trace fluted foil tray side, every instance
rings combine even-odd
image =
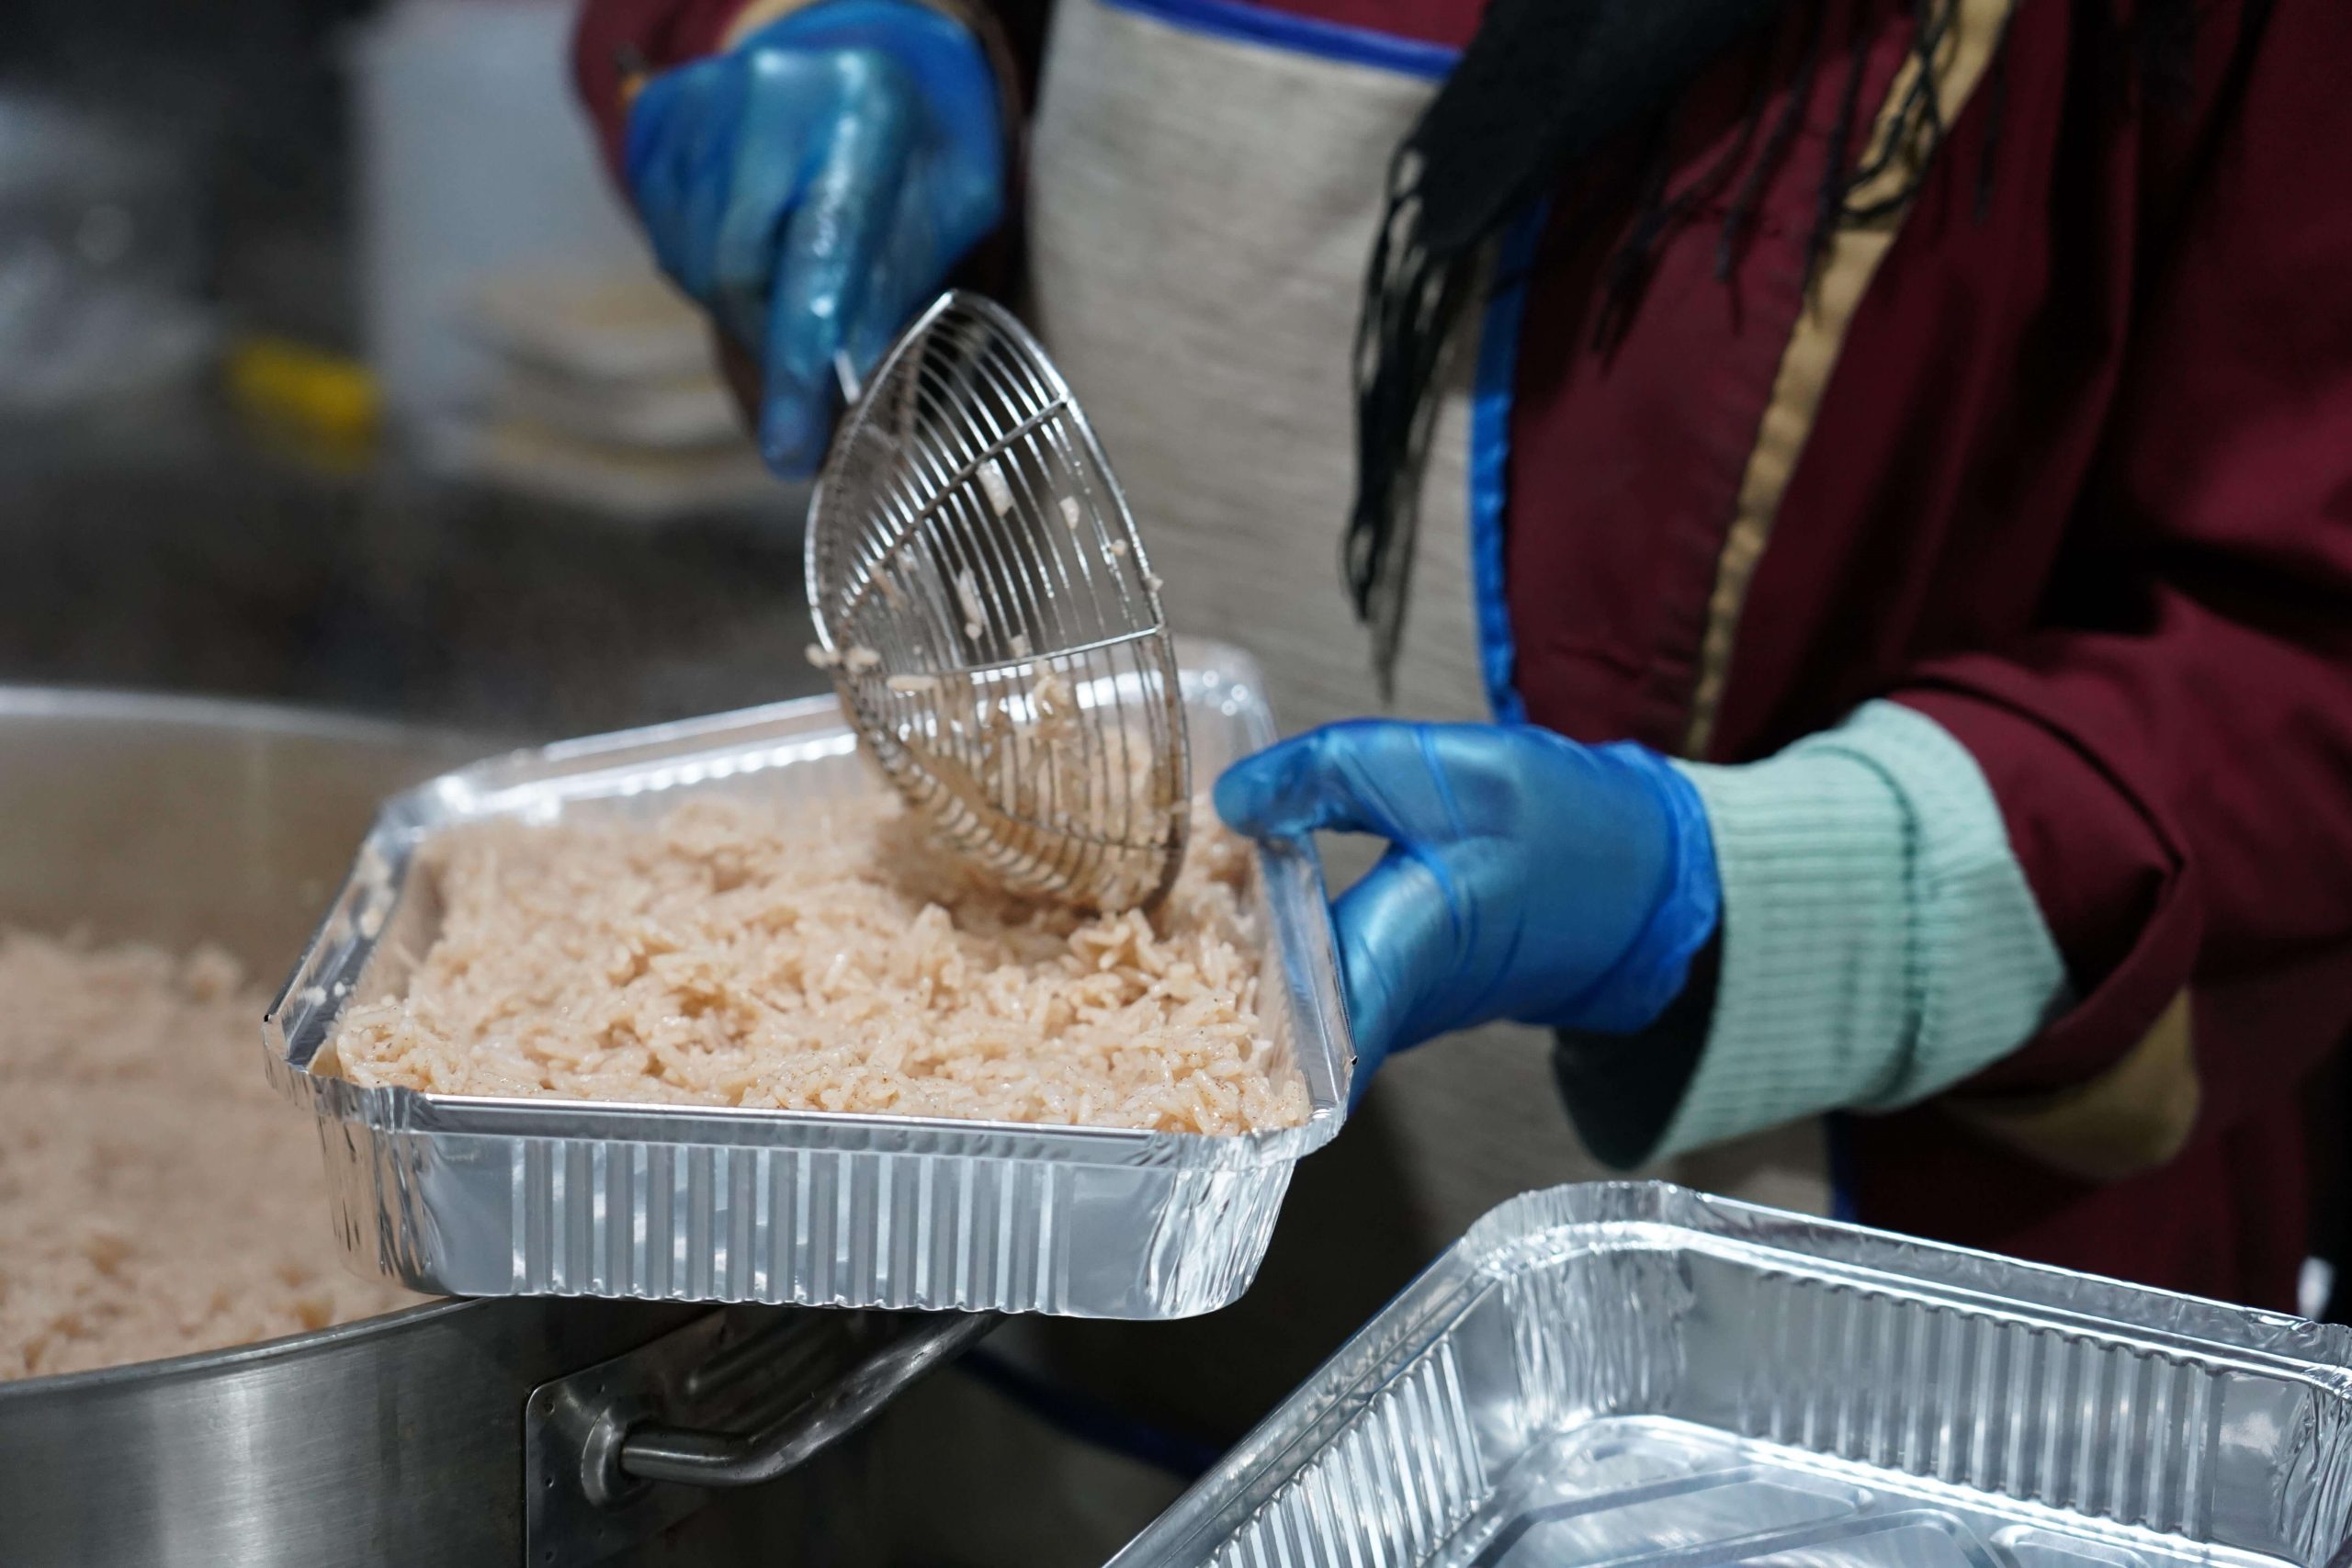
[[[349,1001],[392,993],[405,979],[401,957],[428,948],[437,911],[406,875],[419,847],[445,827],[493,815],[548,821],[581,805],[653,817],[688,790],[865,789],[837,706],[825,698],[520,754],[452,774],[389,804],[268,1022],[271,1080],[317,1117],[335,1224],[351,1263],[424,1291],[460,1295],[561,1295],[1176,1318],[1227,1305],[1254,1278],[1295,1162],[1336,1133],[1351,1069],[1318,870],[1304,852],[1272,852],[1261,860],[1261,912],[1269,944],[1261,1005],[1306,1077],[1312,1111],[1304,1126],[1232,1137],[876,1116],[448,1097],[359,1086],[312,1066]],[[1255,668],[1234,649],[1180,643],[1193,750],[1204,772],[1272,738]]]
[[[462,1295],[524,1294],[1046,1313],[1159,1318],[1208,1310],[1238,1295],[1255,1272],[1288,1181],[1286,1167],[1257,1172],[1129,1168],[933,1156],[697,1146],[560,1138],[460,1139],[343,1127],[326,1137],[336,1222],[349,1249],[382,1272]]]
[[[1603,1184],[1531,1194],[1495,1211],[1116,1561],[1113,1568],[1299,1568],[1347,1564],[1574,1568],[2172,1568],[2217,1563],[2325,1568],[2345,1559],[2352,1523],[2352,1337],[2346,1331],[1702,1197],[1661,1184]]]

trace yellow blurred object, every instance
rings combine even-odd
[[[251,337],[233,343],[225,359],[228,390],[238,410],[279,434],[289,437],[308,455],[338,468],[366,459],[372,452],[380,417],[380,396],[374,375],[357,361],[282,338]]]

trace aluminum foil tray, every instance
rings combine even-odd
[[[1260,878],[1270,1027],[1304,1069],[1313,1111],[1306,1124],[1273,1133],[1226,1137],[901,1117],[436,1096],[401,1088],[363,1089],[311,1066],[350,1001],[398,994],[438,919],[429,884],[407,876],[421,844],[456,824],[496,816],[546,822],[578,812],[656,817],[685,795],[716,793],[774,798],[876,788],[831,696],[522,752],[445,776],[389,802],[361,848],[356,867],[266,1021],[273,1082],[317,1114],[337,1226],[350,1261],[424,1292],[468,1296],[540,1294],[1175,1318],[1227,1305],[1255,1276],[1295,1162],[1337,1132],[1351,1066],[1318,869],[1306,851],[1268,852]],[[1275,736],[1254,664],[1225,646],[1180,642],[1182,688],[1198,778]]]
[[[2343,1562],[2352,1493],[2352,1337],[2345,1331],[1775,1213],[1658,1185],[1562,1187],[1497,1209],[1113,1563],[1112,1568],[2166,1568]]]

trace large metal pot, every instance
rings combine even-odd
[[[437,1304],[252,1348],[0,1385],[0,1560],[14,1568],[52,1563],[201,1565],[520,1562],[526,1547],[525,1407],[537,1387],[707,1320],[698,1309],[629,1303],[513,1300]],[[481,742],[291,710],[214,701],[0,688],[0,922],[180,946],[216,940],[266,977],[291,961],[381,795],[481,752]],[[772,1486],[614,1553],[607,1540],[597,1553],[612,1561],[707,1560],[692,1543],[735,1533],[787,1547],[799,1530],[835,1526]],[[838,1494],[840,1456],[823,1487]]]
[[[731,1314],[645,1303],[511,1299],[441,1303],[252,1348],[0,1385],[0,1564],[236,1568],[503,1564],[821,1562],[831,1568],[937,1562],[1079,1568],[1100,1562],[1180,1489],[1174,1477],[1100,1453],[960,1373],[926,1381],[852,1440],[823,1443],[822,1423],[870,1413],[922,1336],[827,1312]],[[381,795],[486,750],[482,741],[271,706],[207,700],[0,687],[0,922],[180,947],[214,940],[269,978],[298,952]],[[621,1461],[624,1448],[646,1449],[673,1474],[706,1471],[704,1485],[639,1481]],[[718,1434],[678,1427],[681,1415],[715,1415]],[[835,1380],[862,1355],[867,1382]]]

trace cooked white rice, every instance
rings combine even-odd
[[[317,1136],[310,1117],[278,1099],[262,1077],[259,1025],[266,1003],[224,953],[206,950],[184,960],[141,946],[96,949],[19,932],[0,933],[0,1380],[78,1371],[239,1345],[376,1314],[421,1299],[344,1271],[321,1195]]]
[[[439,891],[443,926],[401,997],[352,1009],[334,1045],[343,1072],[356,1082],[443,1092],[891,1113],[1228,1134],[1298,1123],[1308,1111],[1304,1079],[1260,1020],[1258,943],[1248,896],[1255,862],[1244,845],[1201,808],[1184,874],[1156,915],[1089,916],[1010,897],[927,839],[892,796],[877,791],[781,811],[716,800],[684,805],[656,826],[612,820],[473,826],[436,843],[423,868]]]
[[[1013,508],[1014,498],[1009,483],[999,463],[993,457],[983,461],[977,471],[993,514],[1000,519],[1008,515]]]

